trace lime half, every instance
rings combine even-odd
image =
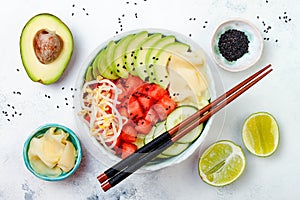
[[[222,186],[227,185],[231,183],[237,179],[243,172],[245,168],[246,164],[246,160],[243,151],[241,147],[230,141],[224,140],[223,141],[219,141],[213,144],[206,149],[202,155],[199,160],[198,171],[199,169],[199,174],[202,180],[207,183],[214,186]]]
[[[242,131],[242,135],[243,141],[247,149],[253,154],[258,156],[265,157],[272,155],[276,150],[278,146],[279,142],[279,128],[277,123],[274,117],[270,114],[266,112],[259,112],[250,115],[245,121],[243,125]]]

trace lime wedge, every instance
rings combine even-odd
[[[212,144],[206,149],[202,155],[199,160],[198,171],[199,169],[199,174],[202,180],[207,183],[214,186],[222,186],[227,185],[231,183],[241,176],[245,168],[246,164],[246,160],[242,148],[231,141],[223,140]]]
[[[250,115],[245,121],[243,125],[242,131],[242,135],[243,141],[247,149],[253,154],[258,156],[265,157],[272,155],[276,150],[278,146],[279,142],[279,128],[275,118],[270,114],[266,112],[259,112]]]

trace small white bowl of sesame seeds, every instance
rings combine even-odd
[[[246,20],[242,19],[230,19],[220,24],[216,29],[213,35],[211,42],[212,56],[215,62],[222,68],[228,71],[237,72],[245,70],[251,67],[257,63],[260,58],[262,54],[263,48],[263,39],[261,34],[257,28],[253,24]]]

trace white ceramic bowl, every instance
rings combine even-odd
[[[228,71],[237,72],[245,70],[253,66],[260,59],[263,49],[263,39],[259,31],[253,24],[246,20],[242,19],[232,19],[224,22],[219,25],[216,29],[211,40],[212,57],[217,64],[222,68]],[[230,62],[223,57],[219,51],[218,44],[220,37],[223,33],[230,29],[235,29],[244,32],[248,39],[249,43],[248,53],[245,54],[240,58],[235,61]]]
[[[89,152],[94,158],[102,163],[107,167],[111,166],[120,160],[120,158],[110,153],[101,145],[99,143],[94,137],[90,135],[89,129],[78,114],[81,110],[81,101],[80,94],[74,98],[75,111],[78,127],[80,130],[80,134],[79,136],[83,144]],[[176,38],[176,40],[190,45],[192,51],[195,51],[203,49],[199,45],[194,42],[189,38],[178,33],[167,30],[155,29],[140,29],[121,34],[111,38],[102,44],[99,45],[90,55],[83,64],[80,72],[78,76],[77,81],[76,88],[81,90],[84,80],[85,71],[97,54],[101,49],[105,48],[109,41],[113,40],[117,41],[129,34],[133,34],[142,31],[148,31],[148,33],[161,33],[164,35],[174,35]],[[172,165],[177,164],[187,159],[191,155],[192,155],[199,146],[205,139],[209,131],[212,121],[213,117],[208,120],[202,133],[198,139],[193,143],[181,154],[163,161],[151,164],[147,164],[140,169],[139,172],[144,172],[158,170]],[[214,79],[219,73],[212,73],[213,63],[209,59],[205,53],[206,58],[206,66],[207,74],[209,81],[209,89],[212,99],[215,99],[217,92]]]

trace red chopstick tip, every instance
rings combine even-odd
[[[109,182],[105,182],[105,183],[101,185],[102,188],[104,192],[105,192],[111,188],[111,186]]]
[[[97,178],[100,183],[102,183],[108,179],[107,175],[105,173],[101,173],[103,174],[100,174]]]

